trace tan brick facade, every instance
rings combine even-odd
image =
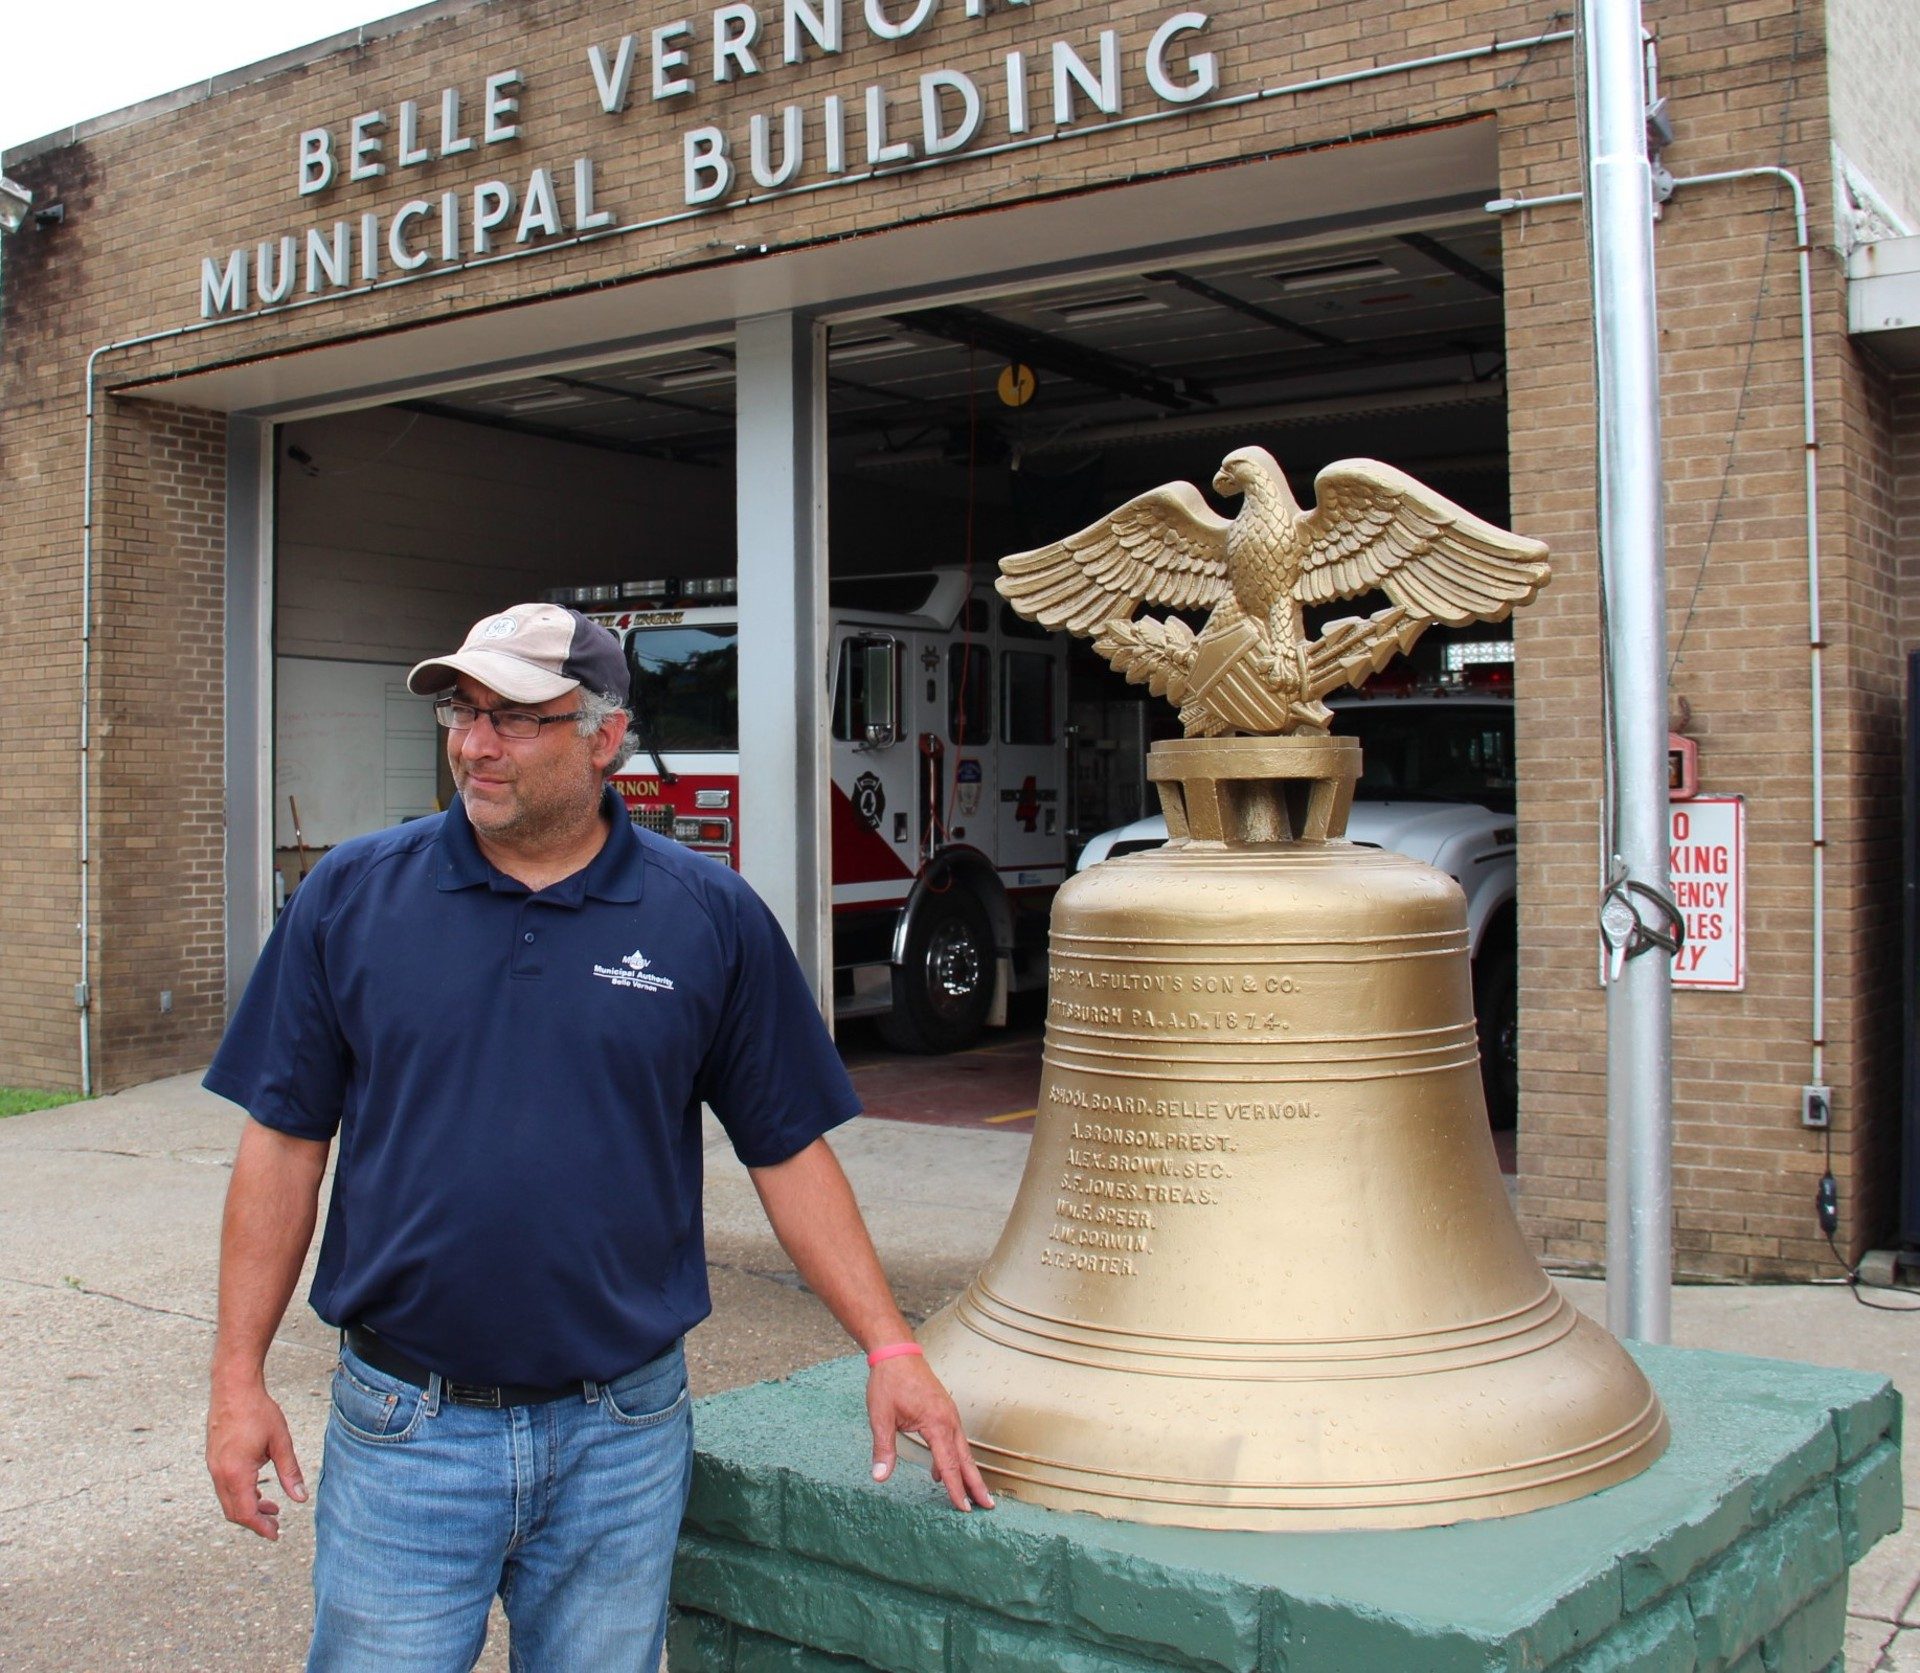
[[[1871,182],[1873,189],[1911,226],[1920,225],[1920,113],[1907,93],[1907,76],[1888,73],[1888,66],[1905,62],[1904,56],[1888,47],[1911,43],[1913,20],[1904,0],[1827,0],[1830,106],[1834,113],[1834,136],[1844,155]]]
[[[1005,7],[978,21],[942,7],[922,49],[870,40],[849,6],[847,51],[740,92],[710,81],[670,112],[641,97],[613,118],[595,100],[585,49],[641,25],[618,6],[474,4],[7,162],[8,172],[68,209],[60,230],[7,244],[0,374],[10,498],[0,564],[0,713],[39,718],[8,733],[13,770],[0,793],[2,1080],[67,1085],[77,1077],[77,722],[81,456],[87,355],[99,345],[175,332],[101,356],[96,444],[92,1022],[99,1084],[114,1086],[194,1064],[212,1048],[224,998],[221,658],[225,478],[223,417],[166,405],[166,377],[599,287],[627,286],[643,319],[649,278],[1168,173],[1476,120],[1497,123],[1500,191],[1518,197],[1578,189],[1571,50],[1565,42],[1204,111],[678,220],[684,129],[719,122],[744,163],[746,114],[883,82],[902,95],[924,66],[963,68],[995,90],[1007,51],[1120,31],[1131,99],[1142,101],[1138,53],[1172,7],[1125,0],[1100,8]],[[1749,978],[1745,992],[1675,996],[1676,1252],[1685,1271],[1733,1275],[1809,1273],[1828,1261],[1811,1210],[1824,1150],[1797,1122],[1812,1055],[1809,666],[1798,297],[1792,213],[1776,181],[1682,188],[1659,227],[1672,689],[1691,704],[1705,790],[1748,797]],[[1920,395],[1867,362],[1845,337],[1844,271],[1832,248],[1832,166],[1823,20],[1815,0],[1706,4],[1649,3],[1679,138],[1665,160],[1677,175],[1782,164],[1803,178],[1812,210],[1827,731],[1826,1078],[1833,1087],[1843,1250],[1856,1254],[1886,1230],[1896,1135],[1899,654],[1915,643],[1920,499]],[[1585,251],[1577,205],[1517,213],[1504,222],[1512,518],[1556,549],[1557,581],[1517,626],[1522,770],[1522,1211],[1549,1258],[1596,1261],[1604,1238],[1604,1011],[1595,955],[1602,733]],[[547,166],[564,192],[576,156],[596,159],[595,198],[640,229],[458,272],[431,263],[406,284],[199,329],[199,262],[273,236]],[[1232,94],[1563,28],[1562,14],[1532,5],[1228,0],[1205,33]],[[295,135],[413,98],[432,127],[441,88],[459,86],[473,121],[489,72],[518,69],[525,139],[303,199],[295,191]],[[983,146],[1006,137],[992,96]]]
[[[225,423],[218,415],[129,400],[102,463],[101,519],[121,532],[96,572],[95,827],[101,858],[95,889],[96,1025],[114,1052],[126,1052],[144,1075],[177,1072],[201,1063],[225,1016],[224,914],[223,625]]]

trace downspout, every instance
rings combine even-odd
[[[90,755],[90,705],[92,613],[92,556],[94,421],[94,373],[97,360],[111,345],[100,345],[91,352],[86,363],[83,486],[82,571],[78,740],[79,812],[77,839],[79,906],[79,976],[74,989],[74,1001],[78,1011],[81,1096],[91,1098],[93,1089],[90,1011],[91,852]]]
[[[1676,188],[1768,178],[1783,182],[1791,189],[1794,201],[1800,301],[1811,740],[1812,999],[1810,1084],[1824,1092],[1825,1002],[1825,850],[1824,805],[1823,634],[1820,583],[1817,469],[1819,445],[1815,416],[1813,327],[1808,223],[1804,185],[1796,173],[1779,166],[1756,166],[1677,179]]]
[[[1817,470],[1819,449],[1814,390],[1814,340],[1811,292],[1810,245],[1804,185],[1796,172],[1783,167],[1763,165],[1674,179],[1674,189],[1767,178],[1785,183],[1793,193],[1799,278],[1810,695],[1811,773],[1811,882],[1813,925],[1811,963],[1811,1086],[1825,1092],[1825,875],[1823,661],[1824,641],[1821,605]],[[1517,211],[1581,201],[1582,193],[1563,193],[1540,197],[1495,199],[1485,206],[1488,212],[1503,216]]]
[[[216,321],[100,344],[86,360],[83,474],[82,575],[78,740],[79,816],[77,837],[79,912],[77,927],[79,972],[73,991],[79,1022],[80,1088],[83,1097],[92,1097],[94,1085],[91,1028],[90,943],[92,918],[91,787],[91,677],[93,626],[93,532],[96,365],[102,356],[115,351],[196,333]]]

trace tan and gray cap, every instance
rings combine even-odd
[[[624,705],[629,701],[630,685],[628,670],[616,635],[577,611],[552,604],[526,602],[475,623],[460,649],[452,655],[420,662],[408,675],[407,688],[419,696],[445,691],[464,673],[512,702],[537,703],[557,698],[581,687]]]

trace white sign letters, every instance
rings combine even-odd
[[[529,83],[519,68],[501,68],[472,85],[439,88],[436,124],[431,92],[298,133],[293,181],[300,200],[373,190],[389,180],[399,201],[380,206],[335,202],[336,218],[295,232],[280,232],[200,262],[200,314],[203,320],[376,285],[430,266],[482,259],[615,227],[616,212],[595,203],[593,158],[521,163],[477,184],[427,186],[439,163],[524,141],[521,106]],[[1192,9],[1165,17],[1144,41],[1086,23],[1070,9],[1071,33],[1006,53],[989,75],[939,65],[892,86],[883,80],[826,92],[688,127],[681,136],[679,196],[683,207],[721,207],[737,193],[769,193],[826,183],[838,176],[924,166],[1025,135],[1045,116],[1061,131],[1121,117],[1133,99],[1172,109],[1213,98],[1222,83],[1219,55],[1199,47],[1208,15]],[[991,9],[1028,12],[1036,0],[735,0],[584,49],[579,95],[617,124],[638,98],[670,108],[708,85],[747,90],[796,66],[832,64],[852,29],[886,45],[914,44],[953,12],[977,21]]]

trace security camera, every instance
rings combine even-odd
[[[0,175],[0,231],[10,232],[18,230],[27,217],[33,198],[32,192],[4,175]]]

